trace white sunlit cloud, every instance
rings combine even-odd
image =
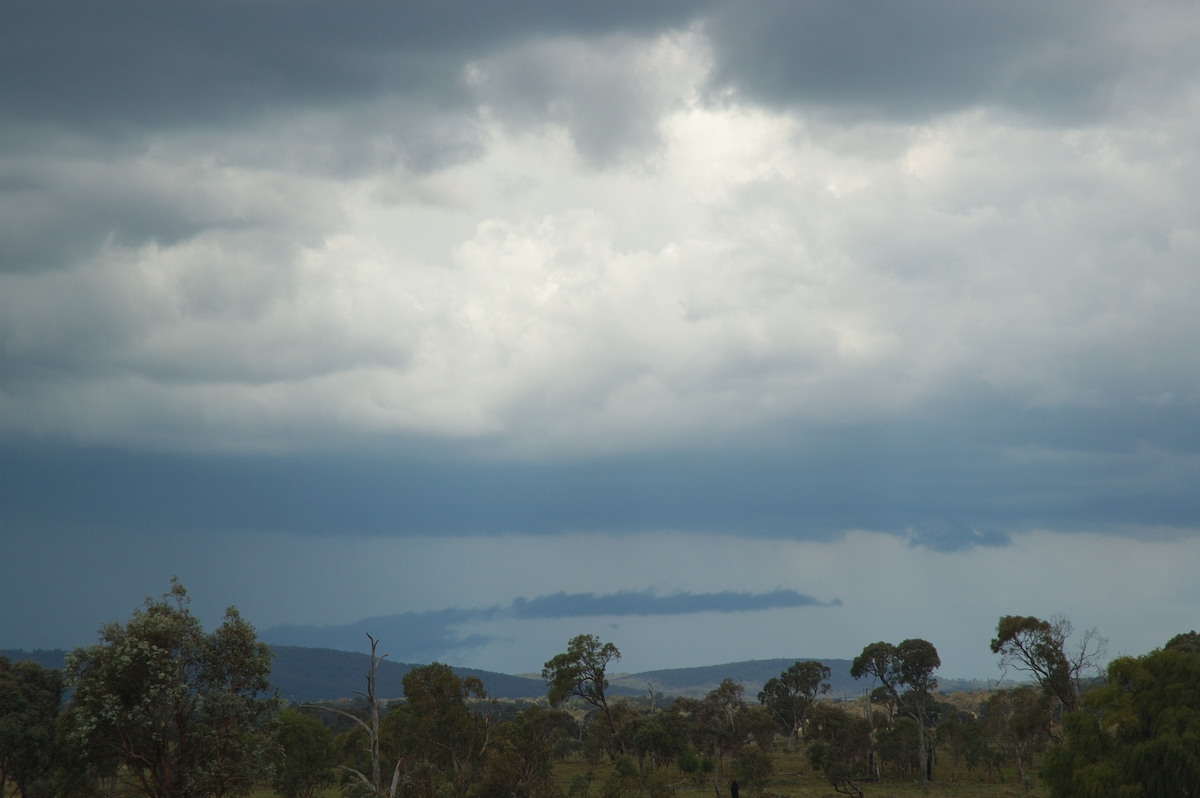
[[[245,161],[246,141],[194,155],[164,133],[145,153],[60,174],[60,187],[90,194],[120,172],[130,203],[170,201],[197,229],[177,240],[113,241],[84,261],[47,273],[4,275],[2,316],[11,354],[72,372],[64,379],[22,379],[4,397],[8,429],[65,429],[88,440],[166,436],[191,447],[275,448],[335,437],[403,433],[502,440],[515,451],[622,449],[712,432],[751,429],[789,418],[843,421],[903,411],[967,377],[1034,404],[1128,401],[1127,364],[1137,359],[1137,391],[1170,401],[1195,402],[1196,380],[1153,358],[1196,332],[1182,287],[1200,280],[1190,268],[1200,246],[1188,199],[1171,188],[1194,163],[1155,157],[1129,130],[1026,127],[976,109],[922,123],[831,127],[801,110],[773,111],[731,101],[699,102],[708,57],[701,38],[693,32],[648,43],[624,39],[615,52],[569,40],[529,45],[468,68],[481,103],[504,100],[509,116],[482,115],[471,156],[416,173],[386,147],[371,156],[383,169],[341,174],[304,161],[272,167]],[[640,128],[613,119],[608,145],[579,138],[599,126],[574,116],[590,103],[627,109]],[[562,58],[562,48],[583,48],[588,69],[552,75],[542,87],[521,88],[520,78]],[[643,74],[665,66],[657,82],[629,97]],[[388,122],[379,109],[365,110],[377,126]]]

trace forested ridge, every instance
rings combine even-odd
[[[777,660],[638,674],[645,687],[623,692],[614,684],[621,653],[615,643],[581,633],[544,664],[540,680],[388,661],[371,637],[369,656],[315,649],[268,648],[233,607],[212,631],[205,631],[191,613],[186,589],[173,580],[170,592],[147,603],[125,623],[107,624],[95,645],[18,660],[0,654],[0,796],[198,798],[210,796],[488,798],[618,798],[622,796],[739,796],[889,795],[953,784],[954,794],[989,795],[986,784],[1014,784],[1022,794],[1055,798],[1200,796],[1200,634],[1183,632],[1149,653],[1103,661],[1104,640],[1092,629],[1077,635],[1065,617],[1001,616],[990,647],[1006,671],[1027,681],[1005,689],[951,694],[937,681],[941,660],[933,643],[919,638],[868,643],[853,661]],[[282,692],[271,676],[296,671],[290,684],[336,685],[349,665],[358,669],[352,699],[324,700]],[[727,674],[703,695],[667,694],[668,685],[701,684],[723,666]],[[857,681],[855,694],[836,695],[835,668]],[[769,667],[776,672],[752,686],[750,676]],[[500,696],[508,689],[528,691],[518,700]]]
[[[324,648],[270,645],[272,653],[270,680],[284,698],[300,701],[349,699],[361,691],[363,675],[369,665],[369,654]],[[609,675],[612,694],[632,697],[645,695],[649,686],[665,696],[702,696],[728,678],[752,690],[796,661],[811,658],[790,657],[736,662]],[[492,671],[452,666],[453,672],[463,678],[473,676],[481,679],[490,697],[503,699],[536,698],[546,695],[545,684],[541,679]],[[379,664],[378,680],[380,696],[398,698],[403,695],[403,676],[411,670],[428,663],[397,662],[387,659]],[[851,659],[822,658],[821,662],[829,666],[832,693],[843,697],[862,692],[863,684],[850,675]],[[61,649],[0,649],[0,656],[13,661],[30,661],[47,668],[62,669],[69,651]],[[940,682],[944,691],[985,689],[990,682],[982,679],[951,679]]]

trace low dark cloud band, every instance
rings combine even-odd
[[[707,612],[749,612],[784,608],[841,606],[840,598],[825,602],[789,588],[762,593],[726,591],[703,593],[683,592],[661,595],[651,590],[618,592],[609,594],[559,592],[530,599],[518,598],[509,605],[477,609],[450,608],[416,613],[410,612],[367,618],[355,623],[335,626],[283,625],[263,631],[263,639],[275,645],[291,645],[365,651],[368,635],[387,642],[388,650],[398,657],[416,661],[437,659],[450,651],[475,647],[489,642],[490,638],[479,634],[462,635],[458,630],[464,623],[505,617],[528,620],[602,616],[618,617],[691,614]]]

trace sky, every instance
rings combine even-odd
[[[1145,653],[1200,622],[1200,52],[1200,15],[1186,2],[710,2],[217,1],[5,3],[0,31],[0,648],[68,648],[95,642],[100,625],[124,619],[178,576],[206,625],[234,604],[267,642],[366,650],[369,632],[392,659],[532,673],[582,632],[618,645],[627,672],[768,658],[853,658],[870,642],[925,638],[939,649],[946,678],[1001,676],[988,644],[1000,615],[1063,616],[1107,639],[1107,657]]]

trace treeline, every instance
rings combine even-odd
[[[673,795],[683,789],[761,795],[771,782],[779,751],[799,752],[841,794],[861,796],[865,783],[882,779],[999,779],[1005,771],[1028,783],[1035,760],[1052,797],[1196,795],[1200,792],[1200,635],[1189,631],[1144,656],[1118,658],[1099,676],[1103,643],[1093,630],[1075,639],[1066,618],[1000,617],[991,647],[1005,666],[1029,676],[1031,683],[994,692],[968,705],[937,692],[938,651],[925,639],[870,643],[853,661],[850,672],[872,688],[862,700],[831,700],[828,667],[818,661],[797,662],[765,682],[755,696],[729,678],[702,697],[610,697],[607,672],[621,654],[615,644],[579,634],[544,665],[545,700],[512,702],[490,698],[480,680],[439,663],[413,668],[403,679],[404,699],[387,703],[377,697],[375,640],[359,701],[284,705],[269,682],[271,652],[232,607],[216,630],[206,633],[191,614],[186,590],[174,581],[170,593],[138,610],[125,624],[106,625],[97,644],[72,651],[62,671],[0,657],[0,797],[44,798],[140,795],[155,798],[238,796],[266,786],[283,798],[310,798],[334,787],[347,797],[566,798]],[[585,764],[566,784],[555,778],[556,766],[567,759]]]

